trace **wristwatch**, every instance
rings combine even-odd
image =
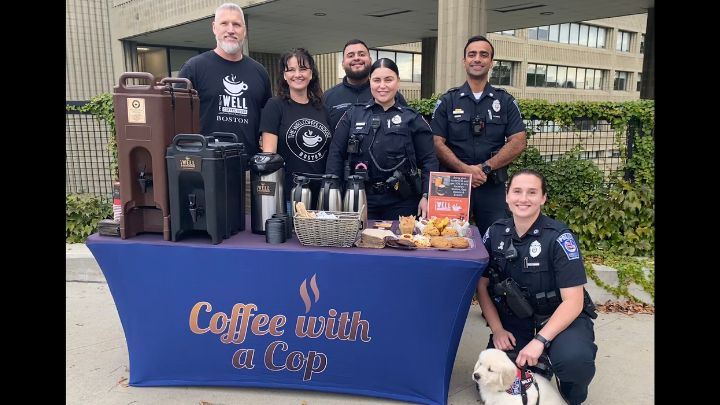
[[[538,333],[533,338],[543,343],[544,347],[547,348],[549,347],[550,343],[548,340]]]
[[[428,196],[428,193],[423,193],[422,196],[422,198],[426,198],[427,200]]]
[[[488,163],[483,163],[482,166],[482,172],[487,175],[489,175],[492,171],[492,169]]]

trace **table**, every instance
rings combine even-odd
[[[284,244],[267,244],[263,235],[241,232],[213,246],[209,238],[196,237],[178,242],[163,241],[160,234],[144,234],[128,239],[91,235],[86,243],[102,269],[116,305],[128,345],[131,386],[244,386],[316,390],[382,397],[427,404],[445,404],[455,356],[477,281],[488,264],[488,255],[474,227],[474,249],[458,251],[335,248],[302,246],[295,236]]]

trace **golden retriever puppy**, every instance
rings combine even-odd
[[[520,383],[525,386],[527,398],[527,404],[540,405],[566,405],[560,394],[548,379],[536,373],[532,374],[533,383],[527,375],[521,381],[519,377],[520,371],[504,351],[492,348],[481,352],[475,365],[472,379],[477,383],[481,398],[485,405],[522,405],[522,397],[520,393]]]

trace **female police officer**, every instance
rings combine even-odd
[[[578,404],[586,399],[589,385],[595,373],[594,361],[597,349],[595,344],[592,318],[596,317],[593,305],[583,286],[586,282],[583,261],[573,235],[565,225],[541,214],[541,206],[546,202],[546,183],[542,175],[534,170],[524,169],[517,172],[510,178],[507,188],[506,201],[512,214],[512,218],[498,220],[490,226],[484,236],[483,241],[490,256],[490,266],[479,282],[478,294],[482,312],[492,332],[488,346],[508,351],[515,348],[518,352],[516,364],[534,366],[545,349],[560,384],[561,392],[571,405]]]
[[[423,216],[427,215],[427,192],[430,171],[437,171],[438,163],[433,144],[433,139],[430,127],[421,115],[412,109],[395,103],[400,80],[398,66],[389,58],[381,58],[372,64],[370,71],[370,88],[373,99],[365,104],[355,104],[342,116],[334,132],[329,151],[326,172],[344,178],[351,174],[360,175],[365,179],[365,189],[368,196],[368,218],[379,219],[397,219],[399,215],[414,215],[421,212]]]

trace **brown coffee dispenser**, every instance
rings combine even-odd
[[[153,74],[145,72],[125,72],[120,76],[118,85],[114,87],[113,100],[117,137],[120,192],[122,211],[120,222],[120,232],[122,240],[144,232],[163,233],[163,240],[170,240],[170,217],[165,152],[177,133],[200,133],[199,98],[190,81],[184,78],[165,78],[156,83]],[[182,83],[186,88],[175,88],[172,83]],[[144,84],[128,84],[131,79]]]

